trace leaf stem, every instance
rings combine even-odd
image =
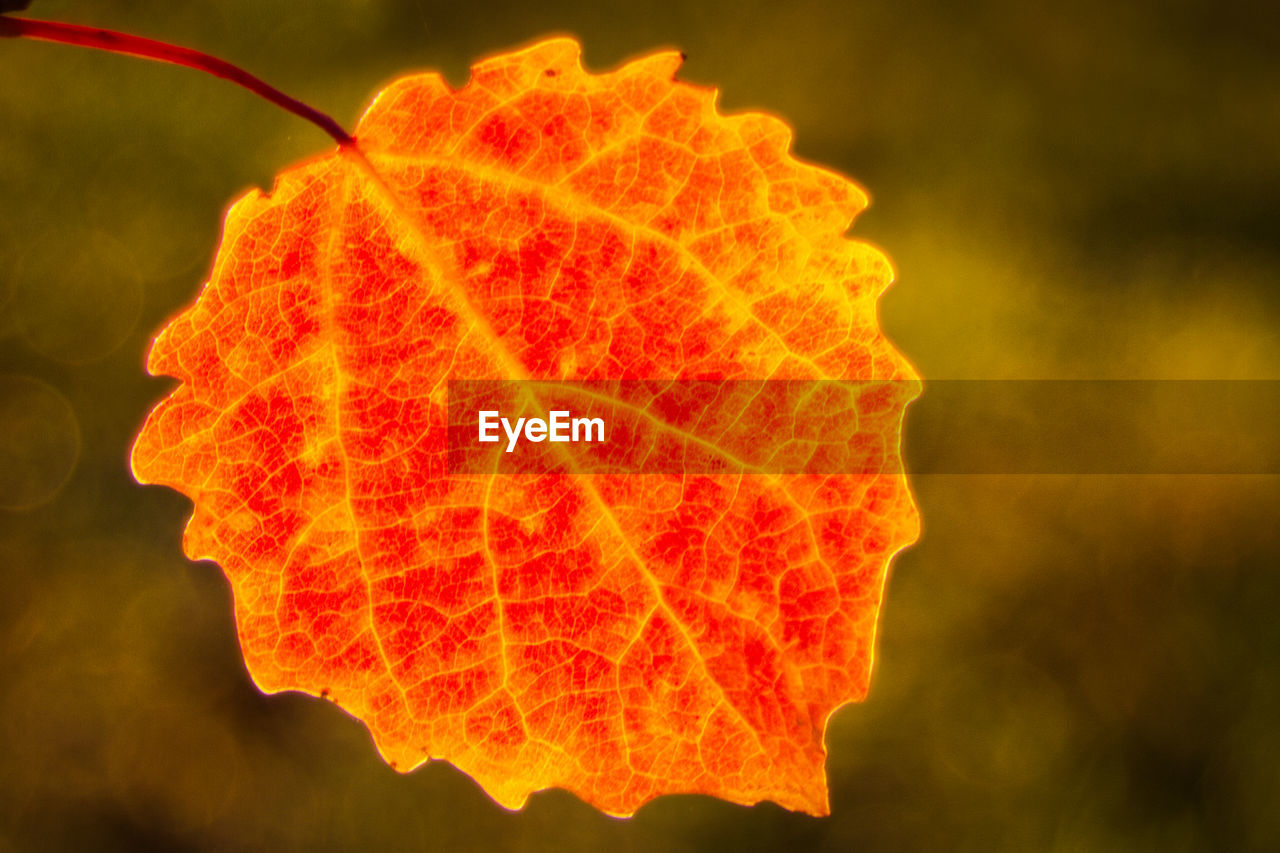
[[[240,85],[278,106],[318,126],[342,146],[353,146],[355,141],[333,118],[289,96],[229,62],[195,50],[120,32],[65,23],[6,16],[0,16],[0,38],[26,38],[75,45],[175,64],[205,72]]]

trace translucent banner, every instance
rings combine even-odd
[[[455,474],[900,474],[1280,474],[1280,381],[935,380],[931,381],[668,380],[530,381],[455,380],[448,384],[448,469]]]

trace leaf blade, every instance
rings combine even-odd
[[[404,78],[379,95],[357,129],[358,145],[285,172],[269,197],[252,193],[230,209],[214,273],[197,303],[158,336],[147,365],[184,383],[147,419],[132,453],[136,478],[175,486],[197,502],[184,544],[189,556],[216,558],[233,583],[240,639],[252,677],[265,690],[299,689],[331,698],[368,725],[382,754],[400,770],[443,756],[473,776],[502,805],[519,808],[534,790],[563,785],[611,814],[627,814],[658,793],[701,791],[743,803],[767,799],[820,815],[827,810],[822,733],[831,710],[866,693],[876,613],[889,557],[916,537],[919,521],[902,476],[449,476],[444,467],[444,382],[449,378],[911,378],[915,375],[875,327],[874,300],[893,275],[881,253],[842,236],[867,197],[849,181],[789,158],[789,131],[774,118],[718,115],[713,93],[671,82],[679,56],[662,53],[597,77],[580,69],[577,44],[562,38],[478,64],[469,85],[452,93],[435,74]]]

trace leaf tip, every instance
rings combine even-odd
[[[504,53],[481,60],[472,66],[472,81],[480,81],[496,76],[507,78],[530,76],[555,77],[567,74],[582,74],[581,56],[582,50],[580,43],[572,36],[564,35],[541,40],[515,52]],[[526,84],[531,81],[520,80],[514,82]]]
[[[672,49],[661,51],[638,58],[626,64],[622,70],[626,73],[650,75],[657,79],[674,81],[678,70],[687,58],[687,54],[681,50]]]

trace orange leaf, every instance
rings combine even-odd
[[[842,234],[867,199],[850,181],[790,158],[788,128],[771,116],[717,114],[714,92],[672,81],[681,56],[657,53],[600,76],[584,73],[575,41],[557,39],[477,64],[468,86],[454,92],[434,73],[400,79],[381,93],[358,125],[357,144],[284,171],[270,196],[253,191],[232,206],[211,277],[198,300],[156,337],[147,367],[183,383],[151,413],[132,450],[136,478],[177,488],[196,502],[183,544],[190,558],[217,560],[232,583],[240,641],[251,676],[264,691],[297,690],[328,697],[367,724],[382,755],[401,771],[443,757],[471,775],[503,806],[519,808],[533,791],[561,785],[608,813],[624,816],[662,793],[703,792],[744,804],[766,799],[819,815],[827,812],[823,733],[831,712],[867,692],[877,611],[889,558],[918,535],[918,519],[896,456],[903,401],[897,401],[884,438],[895,465],[888,475],[449,475],[445,465],[447,379],[907,379],[913,397],[916,376],[877,329],[874,303],[893,275],[881,253]]]

